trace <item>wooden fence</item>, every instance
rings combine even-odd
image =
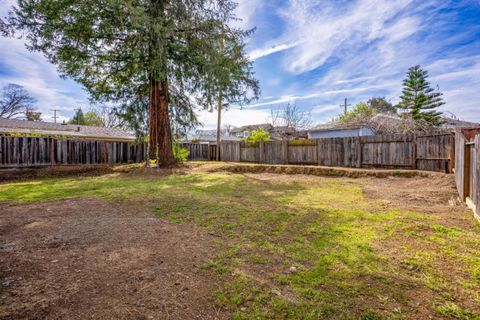
[[[473,210],[477,218],[480,219],[480,129],[475,137],[467,133],[468,139],[461,130],[456,131],[455,154],[455,178],[458,192],[461,200],[466,202],[469,207]]]
[[[363,137],[337,138],[328,138],[311,140],[289,141],[275,141],[253,145],[242,142],[221,142],[221,159],[225,161],[279,164],[297,164],[365,168],[371,167],[415,169],[433,171],[452,172],[454,155],[454,135],[449,133],[434,134],[421,136],[405,135],[383,135]]]
[[[181,143],[179,147],[186,148],[189,152],[188,160],[207,160],[211,161],[215,160],[216,152],[216,145],[205,144],[195,143]]]
[[[0,168],[27,167],[69,164],[113,164],[135,162],[140,162],[144,160],[144,154],[145,150],[144,145],[126,142],[117,142],[82,140],[58,139],[46,137],[22,137],[0,136]]]

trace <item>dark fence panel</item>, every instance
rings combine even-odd
[[[0,136],[0,167],[27,167],[57,165],[68,164],[101,164],[106,163],[113,164],[135,162],[140,162],[144,160],[144,145],[127,142],[95,141],[91,140],[78,140],[58,139],[46,137],[22,137]]]

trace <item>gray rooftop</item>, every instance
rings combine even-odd
[[[0,133],[13,133],[30,134],[61,135],[69,137],[86,138],[102,140],[120,140],[131,141],[135,140],[135,136],[132,134],[122,129],[116,128],[111,128],[80,125],[30,121],[24,120],[10,119],[0,118]]]

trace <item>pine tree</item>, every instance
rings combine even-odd
[[[158,161],[159,165],[169,165],[175,162],[172,150],[172,131],[185,129],[198,123],[194,110],[197,105],[208,107],[215,97],[217,85],[212,85],[212,75],[221,74],[224,97],[233,91],[237,96],[239,103],[246,103],[259,96],[258,83],[253,77],[252,64],[246,57],[244,50],[245,40],[251,33],[230,26],[236,4],[230,0],[202,0],[188,1],[166,0],[115,0],[93,1],[49,0],[21,0],[8,17],[9,29],[15,29],[27,34],[29,49],[43,52],[52,63],[56,64],[61,75],[73,78],[85,87],[94,101],[101,103],[113,103],[131,126],[139,132],[149,129],[149,157]],[[218,44],[222,36],[228,44],[228,50],[220,51]],[[219,58],[228,54],[228,58],[222,60],[221,70],[218,65]],[[170,117],[174,120],[171,126]],[[239,81],[227,80],[233,78]]]
[[[443,122],[441,115],[442,113],[435,110],[439,107],[444,104],[441,92],[435,92],[433,88],[430,87],[430,84],[427,80],[429,73],[418,65],[408,69],[407,77],[403,82],[404,88],[400,97],[401,101],[397,107],[410,113],[413,119],[417,121],[422,121],[433,127],[439,127]]]
[[[74,115],[68,122],[70,124],[85,125],[86,123],[84,114],[81,108],[80,108],[78,109],[77,109]]]

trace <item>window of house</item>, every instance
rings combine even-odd
[[[250,132],[248,131],[244,131],[244,137],[246,137],[250,136]]]

